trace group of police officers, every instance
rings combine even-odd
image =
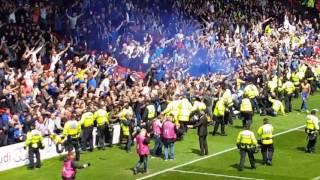
[[[175,95],[167,104],[166,108],[159,112],[158,108],[153,104],[151,100],[147,100],[143,121],[139,126],[143,127],[150,131],[150,126],[159,114],[172,116],[175,124],[178,124],[183,133],[186,133],[191,119],[199,115],[206,114],[208,121],[213,120],[214,127],[212,135],[220,134],[222,136],[226,136],[225,127],[226,124],[233,124],[232,120],[238,110],[239,110],[244,130],[240,132],[237,138],[237,147],[239,148],[241,157],[239,166],[239,170],[242,171],[246,154],[248,154],[252,169],[256,168],[255,164],[254,155],[259,143],[263,157],[263,163],[267,165],[272,165],[272,157],[274,149],[273,144],[273,127],[265,117],[263,125],[258,129],[259,141],[257,141],[254,134],[250,129],[254,113],[259,113],[262,115],[276,116],[280,114],[285,115],[286,112],[291,112],[292,108],[291,101],[293,96],[297,97],[298,91],[301,87],[300,81],[297,81],[293,71],[291,78],[285,78],[283,84],[281,78],[274,77],[267,83],[267,98],[261,100],[260,96],[264,93],[264,89],[258,88],[254,83],[247,83],[243,90],[243,94],[238,97],[239,104],[235,104],[235,99],[230,89],[227,85],[223,85],[221,90],[213,101],[211,105],[206,102],[204,97],[188,98],[184,95],[180,94]],[[69,112],[68,121],[65,123],[63,131],[63,138],[54,140],[58,143],[64,143],[65,148],[68,152],[74,150],[76,154],[76,161],[80,160],[80,146],[82,151],[93,151],[93,127],[97,126],[98,148],[105,149],[105,144],[106,136],[110,136],[109,132],[110,116],[106,109],[106,104],[100,104],[98,110],[93,113],[94,109],[89,107],[87,112],[83,113],[80,121],[77,121],[72,112]],[[132,135],[136,125],[133,109],[129,105],[129,101],[125,101],[122,109],[116,116],[120,122],[122,131],[122,135],[126,140],[126,151],[129,152],[133,141]],[[27,134],[26,146],[29,150],[30,168],[34,168],[34,153],[36,156],[37,162],[36,167],[40,167],[40,156],[39,149],[43,147],[41,133],[34,129]],[[315,145],[317,140],[319,128],[316,110],[312,110],[306,121],[306,132],[308,136],[308,143],[306,148],[306,152],[311,153],[315,152]],[[236,79],[237,90],[240,90],[238,83],[244,82],[240,79]],[[282,96],[285,102],[285,107],[281,101]],[[302,83],[308,84],[308,80]],[[218,134],[219,125],[221,129]]]

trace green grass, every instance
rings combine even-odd
[[[305,154],[302,150],[306,143],[306,136],[303,131],[294,131],[275,137],[275,148],[274,163],[272,167],[268,167],[260,165],[261,159],[260,153],[256,154],[257,164],[257,170],[246,169],[242,172],[238,172],[236,168],[239,161],[239,155],[237,150],[235,150],[194,163],[176,169],[178,170],[202,172],[255,178],[272,179],[310,179],[320,175],[318,168],[319,168],[320,153],[312,154]],[[133,146],[133,153],[128,154],[116,146],[105,151],[95,151],[91,153],[86,153],[81,155],[81,162],[91,162],[92,166],[86,170],[78,170],[77,179],[136,179],[145,175],[132,175],[131,169],[138,159]],[[168,161],[166,162],[159,158],[149,159],[149,174],[153,173],[185,163],[197,159],[201,158],[198,154],[199,145],[195,130],[190,130],[185,138],[182,142],[177,142],[175,146],[175,161]],[[0,172],[0,179],[8,179],[13,180],[17,179],[30,180],[38,179],[49,180],[56,180],[60,178],[63,157],[57,157],[43,162],[41,169],[32,171],[28,170],[24,167],[14,169],[2,172]],[[209,153],[212,154],[234,147],[235,145],[236,136],[240,130],[241,121],[236,120],[235,125],[226,128],[228,136],[224,137],[218,136],[208,136]],[[273,118],[269,117],[275,129],[276,134],[305,124],[305,114],[295,111],[285,116],[281,116]],[[185,174],[180,172],[169,171],[153,177],[149,179],[194,179],[198,178],[205,179],[231,179],[219,177],[202,175]],[[318,94],[310,97],[309,104],[309,108],[319,108],[320,95]],[[256,132],[257,128],[262,124],[262,117],[255,115],[252,130]],[[294,109],[298,109],[300,105],[300,99],[293,103]],[[245,165],[249,166],[248,160]],[[212,131],[212,126],[209,130]],[[320,148],[318,143],[318,149]]]

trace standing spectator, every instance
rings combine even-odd
[[[134,169],[133,168],[134,174],[137,174],[139,171],[140,166],[143,164],[144,165],[142,173],[147,173],[148,165],[149,145],[148,147],[148,145],[150,142],[150,140],[145,129],[141,129],[140,133],[136,136],[136,141],[137,147],[136,145],[137,153],[138,154],[140,159],[139,160]]]
[[[199,121],[193,126],[198,128],[197,133],[199,137],[200,153],[201,156],[208,155],[207,135],[207,126],[208,118],[205,112],[204,111],[200,111],[200,116]]]
[[[162,141],[164,145],[164,159],[165,161],[170,160],[174,160],[174,144],[177,137],[176,132],[179,127],[175,125],[172,121],[173,121],[173,118],[170,116],[163,122],[161,136],[162,134]]]

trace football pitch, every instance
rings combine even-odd
[[[91,153],[85,153],[81,155],[81,162],[89,162],[93,165],[87,169],[79,170],[77,175],[77,179],[145,179],[246,179],[264,179],[268,180],[285,179],[308,179],[312,180],[320,179],[320,150],[313,154],[307,154],[303,151],[306,144],[306,135],[304,132],[304,127],[306,114],[296,111],[300,106],[300,99],[296,99],[293,104],[293,112],[284,116],[274,117],[268,117],[275,130],[275,151],[272,166],[265,166],[261,164],[262,157],[260,153],[255,154],[257,169],[251,171],[248,157],[246,160],[246,167],[243,172],[238,172],[237,169],[240,157],[238,151],[235,146],[236,137],[241,128],[241,120],[235,120],[234,126],[228,126],[226,129],[228,136],[214,136],[208,135],[209,156],[199,156],[199,151],[198,138],[195,130],[189,130],[183,141],[175,143],[175,161],[164,161],[160,158],[149,158],[149,170],[147,174],[133,175],[131,169],[135,164],[138,158],[135,152],[135,147],[132,147],[132,153],[127,153],[119,146],[115,146],[104,151],[100,151],[96,150]],[[13,169],[8,171],[0,172],[0,179],[13,180],[17,179],[30,180],[40,179],[47,180],[55,180],[60,179],[62,165],[64,156],[44,161],[41,169],[32,171],[28,170],[24,167]],[[320,107],[320,94],[309,97],[309,109]],[[255,115],[251,129],[254,133],[262,123],[263,116]],[[211,125],[208,132],[213,130]],[[319,142],[316,150],[320,149]]]

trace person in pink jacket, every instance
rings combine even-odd
[[[162,154],[162,148],[161,135],[161,131],[162,125],[161,118],[156,118],[152,123],[152,130],[153,138],[155,141],[154,147],[151,153],[152,153],[153,156],[161,156]]]
[[[62,172],[62,179],[65,180],[75,180],[77,171],[76,169],[81,169],[86,168],[90,166],[90,163],[84,164],[80,164],[79,162],[75,161],[74,160],[74,153],[70,151],[67,156],[66,160],[64,162]]]
[[[161,132],[162,141],[164,146],[164,159],[165,161],[170,160],[174,160],[174,144],[178,135],[176,135],[178,127],[172,122],[173,117],[169,117],[163,122]]]
[[[141,166],[143,163],[144,167],[142,173],[146,173],[147,172],[148,162],[149,148],[148,144],[150,143],[150,140],[145,129],[141,129],[139,134],[136,137],[136,144],[137,154],[138,154],[140,159],[139,160],[136,165],[134,169],[133,167],[133,173],[136,174],[138,173]]]

